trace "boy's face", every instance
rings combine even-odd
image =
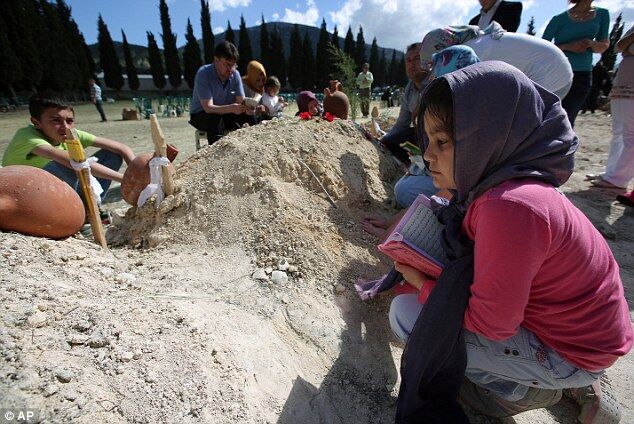
[[[276,96],[279,92],[279,88],[278,88],[274,86],[273,87],[269,87],[267,90],[268,94],[272,97]]]
[[[64,141],[66,137],[66,130],[71,129],[75,127],[75,120],[73,111],[69,109],[48,108],[44,110],[39,120],[35,118],[31,117],[31,121],[35,127],[42,132],[51,144],[58,145]]]

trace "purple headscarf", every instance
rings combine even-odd
[[[453,94],[455,150],[454,178],[457,185],[457,200],[465,208],[484,191],[509,179],[520,177],[531,177],[545,181],[555,186],[559,186],[567,181],[574,169],[574,153],[578,146],[578,139],[571,127],[558,97],[535,84],[519,70],[508,64],[496,60],[478,63],[446,75],[431,83],[430,87],[444,79],[448,82]],[[423,111],[419,117],[421,123]]]

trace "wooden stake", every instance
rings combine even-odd
[[[166,153],[167,145],[162,131],[157,118],[155,114],[150,114],[150,120],[152,140],[155,148],[155,152],[157,156],[166,157]],[[174,194],[174,186],[172,176],[167,167],[161,166],[163,186],[163,191],[166,196]]]
[[[97,203],[93,195],[93,191],[91,186],[89,176],[91,172],[87,169],[83,169],[77,172],[84,199],[87,209],[87,213],[93,234],[94,240],[104,249],[108,249],[103,226],[100,217]],[[69,155],[72,160],[76,162],[84,162],[86,159],[83,147],[80,141],[77,133],[75,129],[67,129],[65,142],[67,146]]]

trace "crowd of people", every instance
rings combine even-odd
[[[390,306],[389,321],[395,335],[406,344],[396,420],[419,423],[422,416],[455,423],[466,420],[457,400],[489,416],[502,417],[556,404],[564,394],[579,402],[581,423],[619,422],[618,404],[602,379],[606,369],[632,348],[634,336],[618,267],[607,243],[582,212],[557,190],[572,175],[579,140],[573,129],[576,117],[592,89],[592,57],[608,48],[609,11],[592,5],[592,0],[569,0],[574,6],[551,19],[541,38],[516,33],[522,10],[521,3],[497,0],[480,0],[481,12],[466,25],[435,28],[405,50],[407,83],[400,100],[400,113],[392,129],[377,141],[408,169],[395,186],[395,199],[402,212],[387,220],[372,215],[362,222],[363,230],[383,238],[420,194],[438,200],[434,212],[445,226],[444,247],[448,260],[437,282],[422,271],[402,263],[394,263],[403,287]],[[245,77],[237,71],[238,49],[226,40],[215,46],[213,63],[202,66],[196,75],[190,110],[190,124],[206,134],[211,145],[229,131],[281,115],[287,104],[279,94],[281,82],[256,61],[249,62]],[[47,92],[30,98],[31,125],[18,130],[4,153],[2,165],[29,165],[47,170],[78,190],[78,181],[64,143],[67,129],[75,127],[73,106]],[[629,29],[615,47],[624,56],[610,93],[613,126],[609,157],[603,174],[587,175],[594,186],[625,189],[634,176],[634,29]],[[133,161],[134,153],[123,143],[78,131],[82,145],[100,148],[90,166],[105,194],[112,181],[122,181],[121,164]],[[373,75],[365,63],[356,80],[363,116],[368,116]],[[297,96],[298,114],[319,115],[325,112],[313,91],[301,91]],[[91,80],[91,95],[102,121],[106,121],[99,87]],[[408,142],[419,146],[422,154],[416,156],[402,146]],[[623,193],[618,200],[632,207],[632,193]]]

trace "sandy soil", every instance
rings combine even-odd
[[[37,411],[41,422],[298,423],[392,423],[402,348],[391,335],[387,319],[389,296],[366,303],[359,301],[352,286],[357,277],[376,275],[385,270],[389,263],[375,248],[377,240],[361,231],[359,220],[364,213],[393,214],[391,187],[401,172],[389,156],[361,137],[352,124],[339,122],[283,120],[235,132],[215,145],[194,153],[193,132],[183,118],[160,120],[167,139],[180,148],[176,195],[168,197],[156,212],[151,203],[140,209],[127,209],[114,189],[107,205],[117,216],[107,234],[112,248],[107,253],[81,237],[56,241],[0,232],[0,356],[0,408],[29,408]],[[634,211],[614,202],[615,191],[591,188],[583,174],[599,171],[607,155],[611,122],[605,114],[579,117],[577,126],[581,142],[576,171],[563,190],[607,239],[619,263],[628,301],[632,311],[634,276]],[[130,143],[136,153],[151,147],[148,121],[96,123],[96,119],[82,124],[83,129]],[[623,408],[623,422],[634,422],[632,373],[634,356],[629,354],[608,371]],[[506,423],[574,423],[577,410],[568,400],[555,407],[521,414]],[[313,171],[334,200],[334,207],[307,168]]]

